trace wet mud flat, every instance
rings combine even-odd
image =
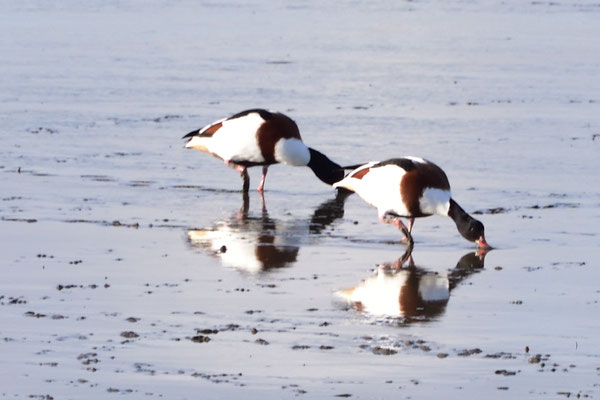
[[[599,7],[595,2],[426,2],[287,5],[257,2],[201,4],[153,1],[134,8],[124,3],[2,4],[2,40],[0,152],[0,398],[62,399],[67,398],[440,398],[569,398],[599,398],[600,388],[599,190],[600,103],[597,70],[600,52]],[[486,225],[486,238],[496,249],[484,254],[462,239],[449,219],[435,217],[415,221],[413,253],[407,255],[398,231],[377,221],[376,211],[355,196],[340,196],[316,180],[308,169],[272,166],[263,199],[254,191],[243,197],[238,174],[207,155],[183,149],[182,134],[226,115],[256,106],[279,109],[297,120],[304,140],[342,165],[411,154],[433,160],[447,171],[455,198]],[[253,186],[261,171],[251,170]]]
[[[215,221],[201,236],[202,229],[119,225],[84,222],[45,222],[1,221],[8,264],[3,268],[0,301],[3,317],[2,339],[4,352],[3,397],[61,398],[79,395],[190,398],[197,392],[223,396],[311,397],[434,396],[442,389],[451,397],[465,395],[555,397],[596,398],[600,370],[595,314],[600,297],[594,278],[593,246],[580,245],[575,253],[544,244],[494,250],[483,255],[463,244],[448,247],[418,241],[412,253],[414,265],[406,265],[402,246],[383,239],[353,241],[361,232],[353,221],[339,217],[339,205],[331,194],[307,218],[275,217],[260,206],[259,196],[252,194],[249,205],[242,201],[229,217]],[[330,223],[316,224],[313,215],[335,214]],[[497,213],[493,224],[506,224]],[[346,214],[355,207],[349,200]],[[270,202],[286,197],[275,194]],[[539,209],[540,214],[557,210]],[[343,294],[354,290],[354,298]]]

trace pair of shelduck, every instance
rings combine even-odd
[[[308,166],[320,180],[336,188],[343,188],[355,192],[368,203],[377,208],[380,220],[385,223],[392,223],[404,233],[403,241],[412,244],[413,240],[411,234],[415,218],[429,216],[434,214],[451,217],[456,224],[459,232],[466,239],[474,242],[481,248],[490,248],[485,239],[483,224],[466,213],[451,197],[450,185],[444,171],[432,162],[416,157],[402,157],[379,162],[375,161],[358,166],[342,167],[318,151],[306,146],[302,141],[298,127],[295,122],[284,114],[260,109],[251,109],[214,122],[198,130],[193,131],[182,137],[187,139],[185,147],[204,151],[224,161],[226,165],[238,171],[243,179],[243,191],[249,191],[249,178],[247,167],[262,166],[262,177],[257,191],[263,192],[268,165],[280,163],[296,166]],[[401,221],[401,217],[408,218],[408,227]],[[345,169],[353,169],[346,176]]]

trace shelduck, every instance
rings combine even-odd
[[[385,223],[391,223],[398,227],[404,235],[403,241],[413,244],[413,239],[411,234],[415,218],[433,215],[449,216],[456,223],[459,233],[466,239],[474,242],[481,248],[490,248],[485,239],[483,224],[468,214],[452,198],[448,179],[443,170],[432,162],[416,157],[404,157],[391,159],[382,162],[376,161],[367,163],[358,167],[346,175],[344,179],[334,184],[335,188],[345,188],[355,192],[368,203],[377,208],[380,220]],[[408,227],[401,221],[401,217],[408,218]]]
[[[281,113],[262,109],[251,109],[236,114],[230,117],[218,120],[200,129],[187,134],[182,138],[187,139],[185,147],[207,152],[224,161],[226,165],[233,168],[239,172],[243,180],[243,191],[247,193],[249,186],[249,176],[246,168],[257,166],[262,166],[262,176],[257,191],[263,192],[268,166],[273,164],[280,163],[295,166],[308,166],[320,180],[331,185],[344,177],[344,170],[340,166],[318,151],[306,146],[303,142],[297,125],[292,119]]]
[[[419,323],[434,320],[444,312],[453,290],[463,281],[484,269],[486,250],[481,249],[466,254],[458,261],[455,267],[443,272],[434,271],[422,266],[415,265],[410,254],[411,247],[400,259],[392,263],[382,263],[376,268],[376,272],[354,287],[336,292],[337,295],[358,311],[378,316],[405,318],[402,322],[409,323],[414,321]]]
[[[268,212],[265,203],[261,201],[261,212],[251,212],[248,192],[243,194],[243,200],[242,207],[231,216],[214,222],[211,227],[188,230],[187,234],[190,246],[201,250],[218,259],[223,266],[230,267],[249,274],[258,274],[294,265],[297,260],[300,247],[322,236],[322,232],[344,215],[344,203],[351,192],[343,191],[337,191],[334,198],[327,200],[316,207],[310,218],[288,218],[280,219],[271,217]]]

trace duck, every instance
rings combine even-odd
[[[257,190],[262,193],[264,189],[267,172],[270,165],[281,163],[294,166],[308,166],[318,178],[326,184],[331,185],[344,177],[345,172],[342,167],[317,150],[306,146],[303,142],[297,124],[289,117],[279,112],[256,108],[243,111],[226,118],[220,119],[201,128],[188,133],[182,138],[187,140],[185,144],[186,148],[199,150],[208,153],[221,160],[228,166],[239,172],[243,182],[243,192],[248,192],[250,181],[247,169],[256,166],[262,166],[262,175]]]
[[[455,267],[442,272],[415,265],[411,253],[413,248],[409,247],[403,256],[394,262],[387,262],[379,264],[371,275],[352,288],[337,291],[336,295],[359,312],[384,317],[403,318],[403,323],[433,321],[443,313],[450,299],[451,292],[463,281],[471,276],[483,270],[487,250],[481,249],[466,254],[460,258]]]
[[[405,235],[401,241],[413,245],[412,230],[415,218],[425,217],[433,215],[448,216],[454,221],[460,234],[466,239],[476,243],[479,249],[491,249],[485,238],[484,226],[481,222],[469,215],[452,197],[450,186],[446,173],[438,166],[432,162],[419,157],[407,156],[399,158],[394,158],[383,161],[374,161],[358,166],[347,174],[342,180],[333,184],[333,188],[344,188],[358,194],[365,202],[377,208],[379,219],[384,223],[394,224]],[[408,218],[408,227],[402,222],[401,218]]]
[[[323,237],[323,231],[327,229],[337,220],[342,218],[344,214],[344,203],[351,193],[347,192],[336,191],[335,197],[325,201],[316,208],[310,218],[290,219],[277,219],[270,216],[265,202],[261,200],[261,212],[252,212],[250,208],[250,195],[246,192],[242,193],[242,205],[240,209],[228,218],[220,219],[214,222],[211,227],[187,229],[188,244],[194,249],[199,249],[216,258],[224,267],[233,268],[241,272],[256,275],[289,267],[296,263],[301,247],[315,238]]]

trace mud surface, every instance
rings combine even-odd
[[[357,2],[350,4],[235,2],[215,3],[177,2],[63,2],[54,5],[36,1],[0,5],[0,88],[0,242],[2,246],[0,277],[0,398],[64,399],[95,398],[440,398],[600,398],[600,267],[597,256],[600,243],[600,76],[600,5],[594,2]],[[445,168],[456,200],[485,224],[487,239],[496,249],[484,254],[460,237],[451,220],[436,217],[415,221],[413,254],[406,253],[398,231],[377,221],[376,211],[356,196],[337,195],[304,168],[271,167],[263,199],[254,191],[243,197],[238,174],[207,155],[183,149],[182,135],[211,121],[253,106],[283,110],[298,122],[304,141],[344,165],[404,155],[423,156]],[[250,170],[252,187],[258,186],[260,170]]]

